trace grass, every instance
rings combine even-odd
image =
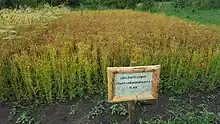
[[[220,9],[200,9],[202,10],[194,9],[187,8],[185,9],[176,9],[171,7],[167,8],[166,7],[162,9],[158,12],[161,13],[163,13],[169,16],[176,16],[183,19],[193,21],[198,22],[202,24],[219,25],[220,25]]]
[[[210,112],[206,110],[202,110],[204,111],[199,111],[198,113],[192,112],[183,112],[173,113],[177,115],[176,116],[174,119],[170,119],[166,121],[162,119],[153,119],[149,121],[143,121],[141,118],[139,121],[140,124],[178,124],[182,123],[187,124],[211,124],[215,122],[217,123],[216,120],[219,122],[219,115],[215,116],[214,113]]]

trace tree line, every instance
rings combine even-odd
[[[220,0],[0,0],[0,8],[19,8],[25,6],[29,6],[34,7],[45,4],[50,4],[48,5],[54,6],[61,5],[61,4],[75,8],[78,7],[83,6],[87,8],[92,8],[94,9],[102,7],[109,8],[123,9],[128,8],[133,8],[137,7],[138,4],[142,3],[145,8],[148,8],[153,7],[155,2],[170,2],[173,7],[178,8],[192,7],[195,8],[220,8]]]

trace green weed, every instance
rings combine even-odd
[[[128,112],[127,108],[125,104],[114,104],[110,106],[111,114],[113,115],[117,115],[124,116],[128,114]]]
[[[102,114],[103,114],[106,109],[102,104],[100,104],[96,105],[93,109],[92,107],[92,110],[89,114],[89,118],[92,118],[93,119],[101,115]]]

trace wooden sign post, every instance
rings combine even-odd
[[[129,120],[130,124],[135,124],[135,101],[148,100],[153,100],[158,99],[158,89],[160,70],[160,65],[150,66],[132,66],[135,64],[133,63],[132,62],[130,67],[109,67],[107,68],[108,82],[108,101],[111,102],[128,102],[129,114]]]

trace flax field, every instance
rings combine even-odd
[[[12,15],[16,12],[1,12],[1,17],[5,19],[0,25],[3,29],[0,34],[0,100],[7,101],[32,101],[46,103],[50,103],[54,101],[60,101],[71,100],[75,98],[90,94],[94,94],[107,95],[107,78],[106,71],[107,67],[129,66],[131,61],[136,61],[138,65],[161,65],[161,72],[159,88],[160,93],[167,93],[178,94],[196,91],[203,91],[213,89],[220,85],[220,50],[219,52],[220,34],[219,29],[207,25],[203,25],[192,22],[186,22],[183,20],[162,15],[128,10],[112,10],[71,12],[66,10],[61,12],[54,9],[55,13],[59,12],[57,18],[53,18],[47,15],[37,17],[33,20],[33,15],[29,18],[24,13]],[[15,19],[10,22],[10,16]],[[47,13],[52,11],[48,11],[38,14]],[[8,29],[10,26],[14,30]],[[35,14],[40,12],[31,12]]]

